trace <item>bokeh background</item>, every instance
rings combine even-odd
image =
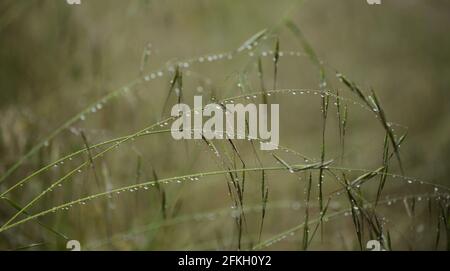
[[[398,124],[393,129],[400,135],[408,133],[401,152],[406,176],[448,187],[450,151],[449,87],[450,83],[450,37],[448,33],[450,2],[443,0],[395,0],[372,6],[362,0],[266,1],[257,0],[231,1],[82,0],[82,5],[68,5],[64,0],[5,0],[0,3],[0,168],[2,174],[32,148],[69,119],[109,93],[154,73],[156,78],[136,85],[72,124],[26,161],[0,184],[1,192],[42,167],[85,146],[81,130],[91,145],[131,134],[162,119],[173,73],[167,70],[173,63],[234,52],[249,38],[263,29],[275,29],[267,39],[262,40],[254,54],[248,49],[230,59],[196,62],[183,69],[183,99],[192,105],[194,94],[221,99],[240,94],[244,83],[254,93],[262,90],[256,77],[258,54],[274,51],[277,38],[283,55],[278,62],[277,89],[319,89],[317,69],[305,54],[291,56],[289,52],[304,52],[301,43],[282,23],[287,18],[297,25],[326,66],[331,90],[339,89],[347,99],[349,113],[344,158],[339,158],[342,145],[339,137],[335,105],[331,99],[326,137],[327,159],[334,159],[335,165],[350,169],[376,170],[382,161],[384,130],[372,113],[351,102],[358,100],[333,75],[340,71],[367,92],[372,88],[376,91],[390,122]],[[30,221],[0,233],[0,249],[65,249],[66,240],[59,235],[80,241],[84,249],[141,250],[202,249],[238,249],[238,232],[226,183],[226,174],[199,180],[122,194],[40,217],[39,221],[47,226]],[[87,195],[148,180],[222,169],[220,161],[203,141],[177,142],[167,133],[142,137],[124,144],[94,162],[95,167],[85,169],[45,196],[27,211],[32,214]],[[304,198],[307,174],[290,174],[286,171],[268,172],[269,198],[261,239],[259,233],[261,212],[260,171],[246,175],[245,205],[256,209],[247,212],[241,247],[248,249],[302,223],[305,218]],[[442,210],[448,210],[448,203],[439,209],[440,201],[415,200],[415,214],[410,214],[411,202],[388,201],[378,208],[391,234],[392,249],[430,250],[448,248],[448,222]],[[269,101],[280,104],[280,145],[320,161],[322,128],[321,99],[315,95],[293,95],[289,93],[273,95]],[[360,250],[351,217],[345,214],[324,225],[323,237],[317,235],[311,243],[310,250]],[[72,160],[46,171],[6,196],[23,206],[59,178],[89,158],[85,153]],[[382,196],[387,199],[436,192],[433,187],[418,183],[396,182],[390,176]],[[301,250],[302,230],[269,245],[267,249]],[[259,165],[250,143],[236,141],[247,167]],[[261,58],[265,87],[271,90],[273,83],[273,62],[270,56]],[[3,225],[17,210],[4,200],[0,205],[0,220]],[[300,156],[280,149],[276,154],[290,163],[306,163]],[[330,208],[337,212],[348,206],[348,199],[342,196],[336,198]],[[270,152],[257,152],[265,166],[277,165]],[[325,180],[325,195],[332,192],[340,186],[328,176]],[[219,147],[241,165],[227,142],[215,142]],[[311,205],[317,204],[317,178],[314,174]],[[366,187],[369,200],[377,187],[378,178]],[[352,180],[364,172],[350,170],[346,174]],[[394,159],[390,173],[401,174]],[[317,217],[317,208],[311,206],[311,216]],[[165,73],[160,77],[156,72],[162,68]],[[177,100],[171,94],[170,106]]]

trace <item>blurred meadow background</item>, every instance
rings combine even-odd
[[[444,250],[450,248],[449,192],[450,128],[450,37],[448,33],[450,2],[443,0],[408,0],[382,1],[382,5],[369,5],[363,0],[266,1],[259,0],[229,1],[83,0],[81,5],[69,5],[63,0],[2,0],[0,7],[0,250],[66,250],[67,240],[79,240],[83,250],[366,250],[367,240],[378,240],[387,250]],[[276,151],[259,151],[259,140],[198,140],[176,141],[170,136],[170,107],[179,100],[191,105],[194,95],[202,95],[204,102],[280,103],[280,148]]]

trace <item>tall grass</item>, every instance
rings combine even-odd
[[[139,69],[139,77],[124,86],[101,97],[66,121],[33,147],[2,174],[0,196],[5,212],[1,217],[1,249],[64,249],[63,243],[70,239],[81,239],[84,249],[131,249],[135,248],[156,249],[167,247],[171,249],[234,249],[239,250],[288,248],[305,250],[325,247],[334,238],[336,232],[343,233],[351,249],[365,250],[366,241],[374,239],[379,240],[384,249],[393,250],[403,242],[402,236],[389,221],[394,220],[399,213],[408,216],[406,224],[413,225],[413,218],[422,221],[424,215],[432,218],[425,231],[437,234],[430,249],[449,248],[449,188],[432,182],[406,176],[407,169],[403,167],[400,148],[406,142],[406,130],[389,120],[381,100],[373,90],[364,90],[332,66],[321,60],[299,27],[292,21],[283,19],[278,26],[257,32],[234,50],[169,62],[161,68],[146,73],[150,56],[149,45],[145,48]],[[229,61],[238,74],[218,74],[232,85],[203,86],[203,94],[218,104],[245,102],[282,103],[288,101],[295,103],[301,99],[315,99],[319,114],[320,136],[315,159],[283,145],[277,151],[261,152],[255,146],[260,138],[248,138],[244,141],[228,139],[223,141],[202,139],[193,148],[189,141],[175,154],[186,156],[185,163],[215,162],[216,167],[183,173],[172,167],[173,176],[159,175],[165,168],[156,168],[139,154],[134,169],[126,169],[132,177],[123,174],[118,177],[133,179],[133,183],[119,182],[112,187],[108,171],[114,171],[108,164],[108,158],[116,152],[125,151],[128,157],[137,157],[126,148],[139,140],[151,141],[158,137],[170,137],[170,125],[174,118],[167,116],[173,103],[192,101],[193,91],[189,89],[191,80],[209,81],[208,77],[195,70],[197,66],[210,65],[211,69]],[[63,133],[107,106],[113,107],[110,101],[125,99],[141,88],[151,86],[155,80],[166,80],[165,97],[159,110],[154,113],[158,121],[129,134],[93,144],[82,129],[78,134],[81,143],[78,149],[32,170],[26,169],[25,164],[46,149],[52,148],[52,141],[60,139]],[[346,162],[349,134],[356,133],[350,125],[352,116],[365,114],[368,122],[374,122],[385,136],[378,142],[380,147],[368,155],[379,158],[379,164],[364,169],[353,167]],[[283,86],[283,61],[301,62],[308,59],[317,77],[317,87]],[[212,186],[221,186],[220,193],[226,193],[231,208],[191,210],[192,206],[182,196],[187,194],[196,197],[206,208],[218,196]],[[59,222],[72,212],[78,212],[80,220],[90,219],[105,227],[106,235],[94,228],[95,236],[90,236],[88,230]],[[121,230],[123,222],[113,217],[120,203],[127,213],[152,221],[139,227],[129,226]],[[293,178],[302,192],[295,200],[276,201],[276,196],[289,178]],[[199,237],[179,239],[179,243],[164,244],[164,235],[176,232],[195,234]],[[80,185],[79,180],[90,180],[82,173],[94,175],[94,184],[84,183],[88,188],[81,195],[72,188]],[[286,29],[299,42],[292,51],[282,49],[291,46],[287,37],[285,42],[281,36]],[[202,231],[215,231],[205,236],[214,240],[202,239]],[[296,122],[301,123],[304,116],[293,114]],[[28,172],[25,177],[16,178],[17,171]],[[388,186],[393,192],[397,186],[403,193],[389,193]],[[197,158],[192,148],[202,149]],[[399,210],[398,202],[404,202],[405,209]],[[24,241],[14,238],[17,234],[25,236]],[[121,198],[133,197],[134,204]],[[168,151],[166,157],[158,159],[172,160]],[[203,110],[195,107],[190,114]],[[32,229],[31,237],[26,235],[28,229]],[[146,244],[139,246],[139,240],[145,240]],[[339,219],[341,223],[328,223]],[[128,246],[119,245],[131,241]],[[339,152],[330,152],[335,147]],[[131,219],[125,214],[124,220]]]

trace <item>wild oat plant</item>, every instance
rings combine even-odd
[[[384,250],[409,249],[450,249],[449,202],[449,188],[428,180],[408,176],[408,168],[403,166],[401,146],[408,143],[407,128],[392,121],[376,91],[358,84],[318,56],[297,25],[286,19],[274,28],[261,30],[233,50],[170,61],[156,70],[150,67],[152,47],[147,45],[142,55],[138,78],[98,99],[50,133],[4,172],[1,178],[0,203],[0,249],[5,250],[65,250],[68,240],[79,240],[82,250],[161,250],[275,250],[279,249],[298,250],[367,250],[368,240],[377,240]],[[258,147],[261,140],[257,138],[218,140],[174,140],[171,136],[171,123],[170,108],[177,103],[192,103],[194,95],[201,95],[204,101],[221,104],[232,103],[280,103],[280,147],[273,151],[261,151]],[[135,104],[142,92],[151,92],[155,100],[143,106],[150,107],[147,123],[130,132],[118,131],[122,136],[98,136],[89,124],[90,119],[110,118],[120,102]],[[316,86],[303,89],[301,81],[288,86],[282,78],[293,78],[305,71],[316,79]],[[355,121],[363,122],[365,127],[373,127],[370,143],[359,144],[358,137],[364,132],[352,127]],[[306,124],[320,132],[305,141],[302,137]],[[133,120],[129,116],[111,121],[118,124]],[[351,158],[362,153],[371,159],[360,161]],[[300,142],[305,150],[289,148],[293,142]],[[208,74],[219,67],[220,73],[211,78]],[[72,151],[61,153],[62,147],[68,145]],[[295,134],[284,141],[283,133]],[[195,114],[204,108],[193,108],[191,113]]]

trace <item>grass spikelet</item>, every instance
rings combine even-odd
[[[280,56],[279,51],[280,53],[280,43],[278,38],[277,38],[275,46],[274,58],[273,59],[274,65],[273,82],[273,88],[274,90],[277,89],[278,68]]]
[[[261,215],[261,219],[259,233],[258,242],[260,242],[264,225],[264,221],[266,213],[266,206],[267,208],[269,190],[267,186],[266,185],[266,180],[265,182],[266,175],[264,170],[262,170],[261,174],[261,202],[262,206]]]
[[[403,169],[402,162],[400,156],[400,151],[396,139],[394,135],[391,127],[386,118],[384,111],[381,106],[374,90],[372,88],[371,92],[372,92],[374,102],[380,119],[386,131],[387,132],[392,145],[400,168],[403,174]]]
[[[264,75],[262,62],[261,57],[258,57],[258,61],[257,65],[258,69],[258,77],[260,81],[260,85],[261,91],[265,94],[261,97],[263,97],[263,102],[264,104],[268,104],[268,99],[265,85],[264,80]]]
[[[267,29],[263,29],[252,36],[241,45],[237,50],[237,52],[240,52],[245,50],[252,46],[266,35],[268,31]]]
[[[170,82],[169,88],[163,107],[162,112],[162,116],[164,116],[168,109],[169,101],[170,97],[174,92],[176,96],[179,104],[182,100],[182,73],[178,65],[175,70],[174,74]]]
[[[87,151],[87,153],[89,161],[90,166],[92,169],[95,181],[98,187],[100,187],[100,181],[98,176],[97,173],[95,165],[89,144],[86,136],[83,130],[82,132],[81,130],[80,134],[83,140],[83,142]]]
[[[305,219],[303,231],[303,235],[302,248],[303,250],[307,250],[309,245],[309,210],[312,182],[312,174],[310,173],[309,175],[308,182],[306,190],[306,198],[305,203],[306,201],[305,210]]]
[[[375,205],[377,205],[379,200],[386,181],[388,175],[387,175],[389,168],[389,151],[388,134],[386,133],[383,150],[383,164],[384,168],[382,174],[380,175],[380,179],[378,188],[377,193]]]
[[[153,168],[152,175],[153,173],[153,178],[155,181],[154,183],[157,190],[159,194],[160,198],[160,203],[161,209],[160,207],[162,217],[164,220],[168,218],[167,209],[166,196],[166,192],[162,186],[160,184],[158,176],[155,170]]]

